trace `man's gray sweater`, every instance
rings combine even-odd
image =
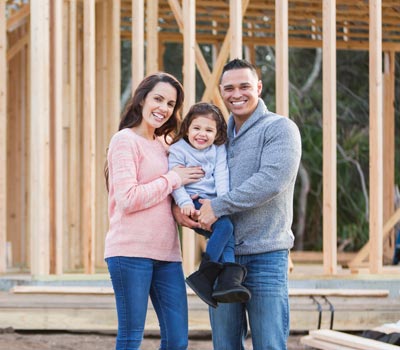
[[[263,101],[259,99],[258,106],[250,118],[244,122],[238,133],[234,135],[235,124],[232,115],[228,123],[228,135],[227,154],[230,177],[230,192],[211,200],[211,205],[216,216],[230,215],[234,224],[235,237],[236,243],[235,253],[239,255],[255,254],[292,248],[294,239],[291,228],[293,217],[293,202],[294,188],[301,156],[301,140],[298,128],[293,121],[288,118],[269,112]]]

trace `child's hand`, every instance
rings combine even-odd
[[[181,208],[181,213],[187,216],[191,216],[195,214],[196,212],[194,205],[190,204],[189,204],[187,205],[186,205],[182,207]]]

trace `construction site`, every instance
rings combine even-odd
[[[369,329],[387,334],[400,332],[400,266],[391,263],[400,216],[400,207],[396,207],[395,158],[400,151],[396,147],[396,107],[400,94],[395,88],[396,68],[400,50],[400,3],[396,0],[307,0],[0,0],[0,330],[9,328],[19,331],[116,332],[117,324],[114,296],[104,258],[104,242],[108,227],[107,200],[103,171],[109,139],[117,131],[121,110],[122,87],[121,44],[128,41],[131,46],[130,84],[132,91],[146,75],[165,69],[163,57],[168,43],[182,44],[182,82],[185,92],[183,115],[196,101],[196,73],[205,85],[200,99],[218,105],[227,119],[229,114],[220,96],[218,86],[223,66],[231,58],[240,57],[254,63],[257,47],[273,47],[275,51],[275,112],[289,117],[289,48],[322,48],[322,154],[323,160],[322,251],[293,251],[290,255],[289,288],[291,318],[290,331],[304,333],[301,342],[305,349],[400,349],[397,345],[385,343],[355,335]],[[336,55],[340,50],[367,51],[369,59],[369,216],[368,241],[358,252],[338,252],[337,219],[337,140]],[[181,238],[184,272],[188,275],[197,268],[205,240],[183,227]],[[207,306],[188,288],[190,334],[211,333]],[[158,334],[158,321],[150,302],[145,326],[147,335]],[[201,48],[205,45],[213,52],[211,65]]]

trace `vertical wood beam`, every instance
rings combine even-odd
[[[144,77],[144,0],[132,0],[132,57],[131,61],[132,73],[132,95],[138,85]]]
[[[0,0],[0,273],[5,273],[7,268],[6,257],[7,225],[6,219],[7,207],[7,144],[7,64],[7,49],[6,6],[6,0]]]
[[[369,124],[370,128],[369,132],[370,156],[370,203],[369,220],[370,250],[371,248],[369,265],[371,273],[379,273],[382,271],[383,245],[383,235],[382,231],[383,227],[383,142],[382,133],[383,129],[382,74],[382,0],[369,0],[369,105]]]
[[[337,145],[336,136],[336,113],[337,108],[336,103],[336,0],[324,0],[323,3],[323,257],[324,273],[329,275],[337,273],[337,190],[336,186],[337,176],[337,164],[336,149]]]
[[[111,59],[111,64],[110,75],[111,83],[110,81],[111,91],[109,92],[111,96],[110,117],[107,119],[110,121],[108,127],[109,138],[118,130],[120,111],[121,85],[121,41],[120,37],[121,15],[121,0],[112,0],[112,36]]]
[[[95,44],[96,77],[95,89],[96,105],[96,147],[95,151],[96,169],[102,169],[106,158],[105,153],[108,143],[106,141],[108,133],[107,126],[107,120],[110,119],[110,94],[108,93],[111,88],[109,78],[109,74],[111,66],[111,62],[109,58],[111,51],[111,28],[112,24],[111,1],[105,0],[96,4],[95,23],[96,29],[95,34],[96,46]],[[107,222],[107,198],[105,189],[103,172],[96,170],[96,183],[95,194],[96,198],[95,227],[94,231],[96,236],[95,245],[95,266],[101,266],[103,261],[104,245],[105,234],[108,227]]]
[[[158,34],[158,0],[148,0],[147,3],[146,29],[147,38],[146,43],[146,74],[148,75],[154,73],[158,71]]]
[[[185,15],[183,21],[184,53],[183,64],[183,83],[185,95],[183,113],[186,114],[192,104],[194,104],[196,100],[196,62],[195,58],[196,28],[196,12],[195,14],[196,6],[195,0],[183,0],[183,12]],[[186,274],[188,274],[194,271],[195,259],[195,236],[194,231],[185,227],[183,229],[182,241],[183,249],[183,267]]]
[[[31,49],[30,54],[31,76],[30,103],[31,107],[30,170],[30,196],[31,274],[36,275],[49,275],[50,224],[49,222],[50,214],[50,130],[50,89],[49,68],[50,64],[49,47],[50,38],[49,7],[50,0],[31,0],[31,8],[30,21]]]
[[[383,222],[386,223],[394,213],[395,209],[395,110],[394,106],[395,102],[395,51],[384,52],[383,96],[385,97],[383,103],[383,133],[384,137],[383,144],[383,164],[384,168],[383,173]],[[390,259],[392,258],[394,245],[393,229],[392,229],[389,237],[391,237],[392,241],[387,252]],[[384,250],[383,254],[386,255]]]
[[[195,47],[195,52],[197,67],[200,74],[204,83],[207,84],[207,83],[211,77],[211,73],[209,69],[208,65],[202,53],[200,46],[196,42]],[[173,12],[181,33],[183,33],[183,16],[181,8],[178,0],[167,0]],[[221,110],[221,111],[226,118],[228,117],[229,113],[219,93],[219,89],[216,84],[214,87],[214,92],[212,95],[211,99]]]
[[[95,185],[96,181],[95,172],[95,147],[96,129],[95,106],[95,0],[87,0],[83,2],[84,18],[84,84],[84,98],[83,113],[84,117],[83,128],[83,190],[82,216],[83,218],[82,229],[82,233],[84,236],[84,255],[83,257],[85,273],[94,273],[94,236],[96,204],[95,201]]]
[[[78,43],[77,28],[77,0],[70,0],[68,5],[69,9],[69,50],[68,54],[69,58],[69,75],[68,79],[69,83],[69,145],[68,152],[69,156],[68,163],[68,231],[69,242],[68,253],[69,268],[73,269],[77,267],[80,255],[78,250],[80,239],[79,229],[80,223],[79,217],[80,207],[80,195],[76,190],[79,186],[79,158],[78,153],[79,145],[78,132],[79,128],[78,123],[77,78],[77,47]]]
[[[53,18],[53,50],[54,78],[53,85],[55,129],[55,172],[54,176],[55,188],[55,258],[55,268],[54,272],[61,275],[63,271],[63,255],[64,207],[64,190],[63,151],[64,147],[63,136],[63,41],[63,0],[56,0],[52,2],[54,7]]]
[[[285,116],[289,116],[289,81],[288,38],[288,0],[275,0],[275,50],[276,58],[275,62],[276,68],[275,80],[276,88],[276,112],[281,115]]]
[[[222,71],[230,52],[231,38],[231,34],[232,28],[229,28],[227,32],[219,53],[218,57],[212,72],[210,79],[206,82],[206,86],[205,90],[203,94],[202,100],[207,101],[212,100],[212,96],[214,91],[217,86],[218,88],[219,81]],[[242,17],[245,14],[250,0],[242,0]]]
[[[242,51],[243,49],[242,40],[243,32],[242,34],[243,21],[242,0],[229,0],[229,19],[231,31],[230,59],[242,58]]]

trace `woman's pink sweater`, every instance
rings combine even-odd
[[[181,252],[177,229],[171,210],[171,192],[181,186],[181,179],[175,171],[168,171],[167,151],[160,140],[148,140],[136,134],[131,129],[127,128],[116,133],[112,138],[109,146],[108,155],[109,181],[109,229],[105,242],[105,258],[115,256],[141,257],[167,261],[181,261]]]

